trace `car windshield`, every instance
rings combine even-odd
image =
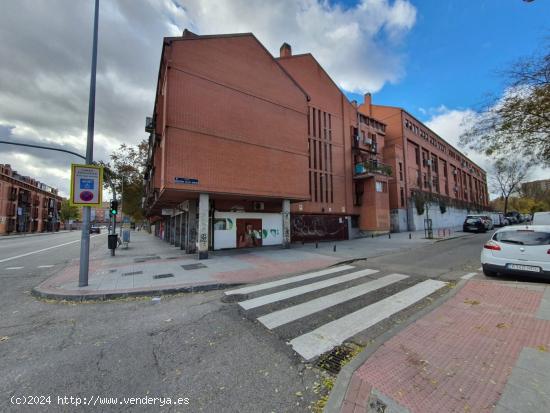
[[[479,222],[480,219],[478,218],[467,218],[465,223],[472,224]]]
[[[494,240],[504,243],[533,246],[540,245],[550,245],[550,232],[535,231],[529,230],[520,230],[516,231],[506,231],[495,233]]]

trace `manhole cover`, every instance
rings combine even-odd
[[[174,277],[174,274],[170,273],[166,273],[168,274],[158,274],[153,276],[153,279],[157,279],[166,278]]]
[[[129,276],[134,275],[143,274],[143,271],[135,271],[133,272],[123,273],[122,276]]]
[[[360,347],[350,344],[343,344],[343,345],[336,347],[331,351],[320,358],[317,363],[317,366],[335,375],[339,373],[342,367],[356,355],[360,351]]]
[[[193,270],[203,268],[207,268],[207,266],[201,263],[197,263],[195,264],[191,264],[181,265],[181,267],[185,270]]]

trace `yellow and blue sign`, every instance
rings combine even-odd
[[[96,165],[71,164],[71,185],[70,202],[72,205],[83,206],[91,206],[100,207],[102,204],[103,167]]]

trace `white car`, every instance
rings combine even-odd
[[[496,231],[491,238],[484,246],[481,255],[481,262],[484,274],[488,276],[494,276],[498,274],[529,275],[539,275],[550,277],[550,225],[519,225],[502,228]]]
[[[532,224],[535,225],[550,225],[550,212],[535,212],[533,216]]]

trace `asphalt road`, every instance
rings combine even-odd
[[[28,253],[32,254],[0,263],[0,381],[0,411],[75,411],[72,405],[58,405],[58,396],[78,396],[100,402],[95,397],[119,397],[116,404],[96,406],[97,411],[159,411],[159,405],[135,406],[120,404],[122,397],[154,397],[189,398],[189,405],[163,406],[166,411],[213,412],[292,412],[309,411],[307,407],[319,397],[312,389],[322,380],[323,373],[315,367],[304,364],[280,337],[247,318],[234,303],[222,303],[220,291],[164,297],[157,305],[149,298],[78,304],[39,301],[30,295],[31,288],[78,255],[78,242],[39,252],[35,251],[78,240],[79,232],[14,240],[0,240],[0,260]],[[489,234],[472,234],[465,238],[445,241],[411,251],[368,260],[365,265],[385,271],[405,272],[412,276],[452,279],[479,267],[479,253]],[[13,396],[51,396],[49,405],[15,407],[10,400]],[[92,240],[92,253],[104,253],[104,234]],[[371,332],[377,336],[392,325],[386,324]],[[14,267],[24,267],[18,270],[7,270]]]

